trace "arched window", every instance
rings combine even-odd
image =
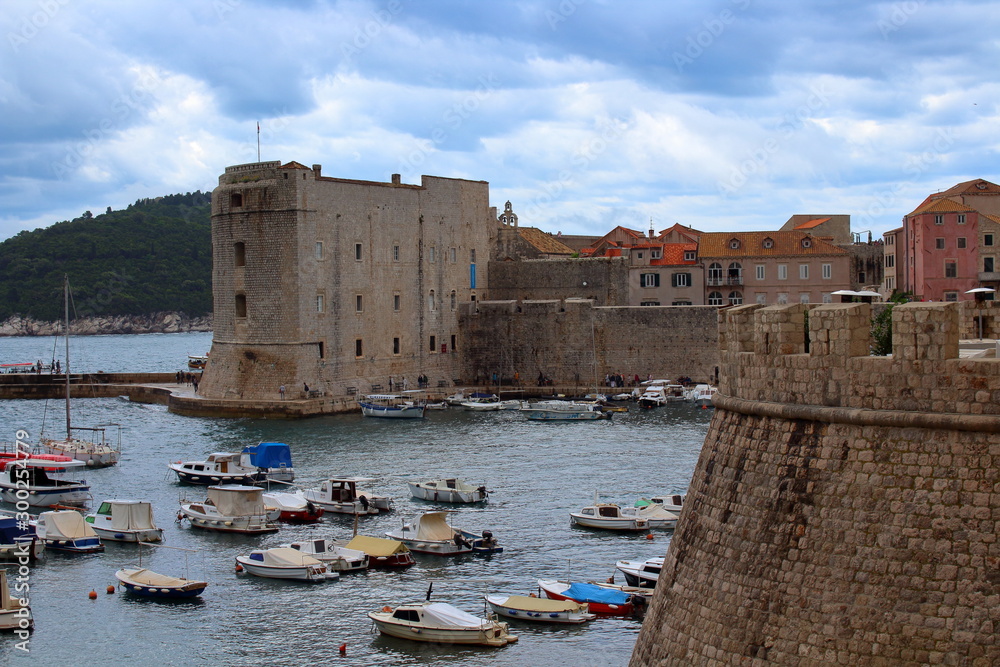
[[[708,299],[708,305],[718,306],[722,306],[724,304],[723,295],[719,291],[714,291],[709,294]]]
[[[738,262],[731,262],[727,270],[727,284],[732,285],[742,285],[742,265]]]
[[[450,302],[451,310],[455,311],[457,302],[457,295],[455,290],[452,290],[450,294]]]
[[[721,285],[723,277],[723,269],[721,264],[717,262],[713,262],[708,269],[708,275],[709,285]]]
[[[728,298],[730,305],[741,305],[743,302],[743,298],[741,292],[737,291],[731,291]]]
[[[431,290],[429,296],[429,309],[432,311],[436,310],[435,290]]]

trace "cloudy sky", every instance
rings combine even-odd
[[[990,2],[705,0],[314,1],[214,0],[6,0],[0,24],[0,238],[146,197],[213,188],[226,165],[256,161],[259,122],[261,159],[322,164],[325,176],[387,181],[394,172],[413,184],[424,174],[490,181],[492,204],[511,200],[522,224],[567,234],[603,234],[616,225],[661,230],[677,222],[706,231],[776,229],[795,213],[849,213],[855,232],[890,230],[928,194],[977,177],[999,182],[1000,10]]]

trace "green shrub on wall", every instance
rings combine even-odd
[[[879,311],[871,319],[871,336],[872,340],[871,351],[871,356],[886,356],[892,354],[892,312],[894,305],[912,301],[912,292],[894,292],[883,309]]]

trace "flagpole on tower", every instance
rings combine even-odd
[[[259,121],[257,121],[257,150],[258,164],[260,161],[260,128]]]

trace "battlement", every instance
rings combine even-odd
[[[959,359],[960,307],[955,303],[910,303],[895,306],[892,313],[892,355],[871,357],[871,304],[851,304],[804,304],[769,306],[747,305],[720,312],[721,394],[743,400],[858,409],[908,411],[980,415],[1000,415],[1000,359]]]

